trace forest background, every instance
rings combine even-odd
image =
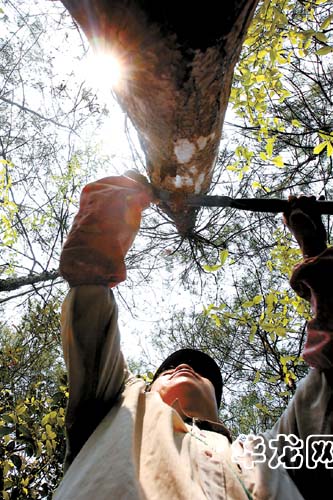
[[[60,3],[41,0],[1,0],[0,5],[0,301],[0,491],[3,499],[49,499],[60,478],[64,447],[64,411],[68,395],[60,342],[59,313],[67,288],[57,271],[60,251],[77,209],[80,191],[88,181],[135,167],[145,174],[144,161],[134,131],[112,97],[105,74],[92,83],[88,44]],[[244,212],[227,209],[202,209],[198,215],[195,235],[183,239],[159,208],[154,206],[144,213],[141,231],[127,259],[128,280],[115,291],[120,308],[123,348],[133,372],[148,377],[167,353],[178,347],[191,346],[206,350],[219,362],[225,381],[221,417],[234,434],[262,431],[272,425],[288,403],[307,368],[301,357],[309,306],[292,292],[287,282],[293,267],[301,256],[282,223],[281,215]],[[330,0],[264,0],[260,2],[236,68],[225,127],[211,193],[236,197],[287,198],[289,194],[316,194],[332,199],[333,120],[333,9]],[[323,217],[329,236],[331,231],[330,217]]]

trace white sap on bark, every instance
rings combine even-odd
[[[178,139],[175,144],[174,149],[175,154],[179,163],[188,163],[191,159],[195,152],[196,148],[195,144],[191,143],[188,139]]]
[[[195,191],[194,189],[195,194],[199,194],[201,191],[201,187],[203,182],[205,178],[205,174],[204,173],[200,173],[198,177],[195,184]]]
[[[193,179],[190,177],[186,176],[176,175],[176,176],[174,179],[174,186],[177,188],[181,188],[185,186],[192,186],[193,184]]]
[[[200,151],[202,151],[206,146],[209,141],[213,140],[215,136],[215,132],[212,132],[212,133],[205,137],[204,136],[200,136],[197,140],[197,145]]]

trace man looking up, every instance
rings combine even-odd
[[[215,391],[213,384],[209,378],[204,377],[198,372],[194,371],[190,364],[181,363],[174,368],[168,368],[164,371],[162,371],[152,384],[150,391],[159,393],[162,400],[167,404],[173,407],[184,420],[188,417],[197,418],[214,421],[218,421],[218,409]]]
[[[301,247],[305,260],[295,269],[291,282],[294,289],[311,302],[314,310],[314,319],[309,323],[304,358],[313,368],[299,386],[289,406],[273,428],[260,436],[265,446],[263,459],[249,465],[249,452],[239,440],[232,443],[230,434],[218,417],[222,388],[222,378],[216,363],[205,353],[191,349],[183,349],[171,354],[158,369],[148,390],[143,382],[129,373],[121,351],[117,319],[117,308],[111,288],[126,279],[125,256],[139,228],[141,212],[153,200],[149,186],[125,176],[106,178],[86,186],[82,193],[79,211],[61,255],[60,271],[71,287],[63,306],[62,327],[64,354],[69,376],[69,400],[66,417],[67,449],[64,478],[54,496],[55,500],[74,500],[147,499],[172,500],[233,499],[237,500],[258,499],[296,500],[318,498],[317,484],[325,490],[332,486],[332,470],[323,464],[317,468],[307,469],[305,450],[300,451],[300,467],[293,467],[293,453],[277,444],[278,454],[275,458],[268,444],[282,435],[291,435],[304,442],[311,435],[327,436],[328,442],[333,432],[333,408],[332,369],[333,365],[332,250],[326,248],[326,234],[311,198],[292,199],[285,219]],[[257,450],[254,440],[252,452]]]

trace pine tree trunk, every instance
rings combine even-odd
[[[114,90],[120,104],[135,126],[145,155],[147,172],[151,182],[156,187],[181,194],[177,203],[163,203],[162,208],[174,221],[180,233],[184,235],[189,234],[195,225],[196,209],[184,206],[184,193],[205,194],[209,189],[220,143],[223,121],[229,98],[234,67],[239,57],[241,47],[258,0],[236,0],[220,3],[211,0],[201,3],[170,0],[61,0],[84,31],[91,43],[96,49],[109,50],[119,58],[125,70],[123,81]]]

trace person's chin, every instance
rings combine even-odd
[[[199,388],[197,383],[197,379],[190,377],[176,377],[173,380],[173,384],[172,397],[181,401],[185,404],[189,402],[193,403],[193,400],[196,400],[201,397],[201,392]]]

